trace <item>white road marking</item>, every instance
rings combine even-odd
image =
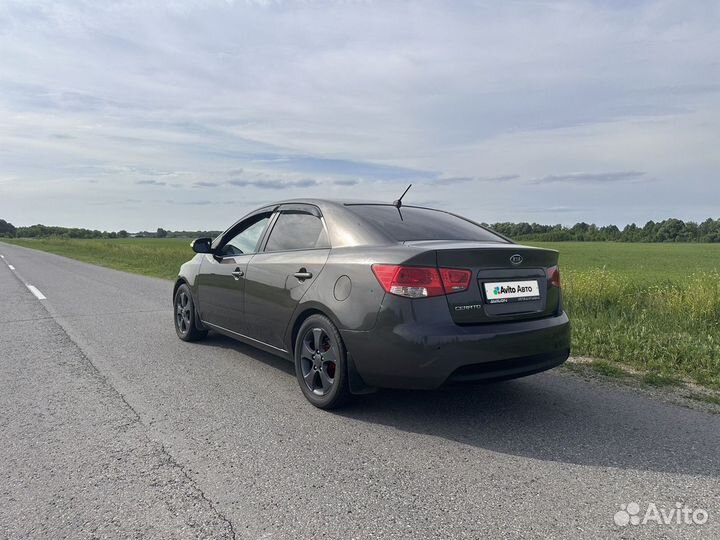
[[[26,283],[26,287],[35,295],[38,300],[45,300],[46,296],[38,289],[34,286]]]
[[[38,288],[30,284],[24,284],[32,294],[39,300],[46,300],[47,298]],[[16,271],[15,267],[9,263],[5,260],[6,264],[11,271]],[[0,255],[0,258],[5,259],[4,255]]]
[[[0,255],[0,258],[4,259],[6,257],[4,255]]]

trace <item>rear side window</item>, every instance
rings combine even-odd
[[[391,205],[359,205],[347,205],[349,210],[374,224],[398,242],[432,240],[462,240],[507,243],[503,238],[465,219],[441,211],[414,207],[403,207],[399,209]]]
[[[330,247],[321,219],[314,215],[302,211],[288,210],[280,214],[273,228],[266,246],[266,251],[277,251],[322,248]]]

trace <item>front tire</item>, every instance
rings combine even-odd
[[[181,340],[190,342],[199,340],[207,336],[208,331],[203,329],[199,329],[197,325],[197,315],[189,286],[186,284],[181,284],[176,291],[174,301],[174,317],[176,333]]]
[[[347,372],[347,354],[341,337],[337,329],[331,321],[323,315],[316,314],[307,318],[299,329],[295,345],[295,360],[296,376],[301,389],[307,400],[315,406],[322,409],[331,409],[336,408],[346,403],[350,397]]]

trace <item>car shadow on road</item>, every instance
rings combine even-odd
[[[286,373],[294,378],[295,374],[294,367],[292,363],[280,357],[264,351],[240,341],[231,338],[221,334],[211,331],[207,339],[200,342],[199,343],[205,346],[209,346],[233,350],[238,352],[266,365]]]
[[[597,381],[588,381],[567,373],[559,374],[552,371],[525,378],[501,383],[440,389],[436,391],[410,391],[384,390],[374,394],[356,397],[350,405],[331,414],[359,421],[389,426],[402,431],[438,437],[501,453],[563,463],[720,477],[720,416],[680,407],[633,391]],[[213,345],[233,349],[276,369],[285,376],[295,378],[292,363],[227,338],[217,336],[212,339]]]
[[[603,383],[586,381],[575,376],[550,372],[521,379],[494,384],[444,389],[432,392],[394,391],[367,397],[340,413],[354,419],[388,425],[404,431],[435,436],[502,453],[564,463],[720,477],[720,462],[717,449],[720,444],[720,416],[694,411]]]

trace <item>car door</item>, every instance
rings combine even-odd
[[[202,321],[236,333],[244,333],[244,320],[243,311],[245,279],[248,263],[256,252],[258,247],[272,216],[272,210],[264,210],[256,213],[246,218],[225,233],[214,248],[215,253],[203,256],[198,277],[198,301],[200,317]]]
[[[247,268],[245,283],[245,311],[248,324],[248,335],[274,347],[285,349],[283,338],[290,319],[298,303],[324,267],[330,251],[327,231],[319,209],[313,205],[301,204],[289,204],[281,207],[264,242],[264,248],[252,258]]]

